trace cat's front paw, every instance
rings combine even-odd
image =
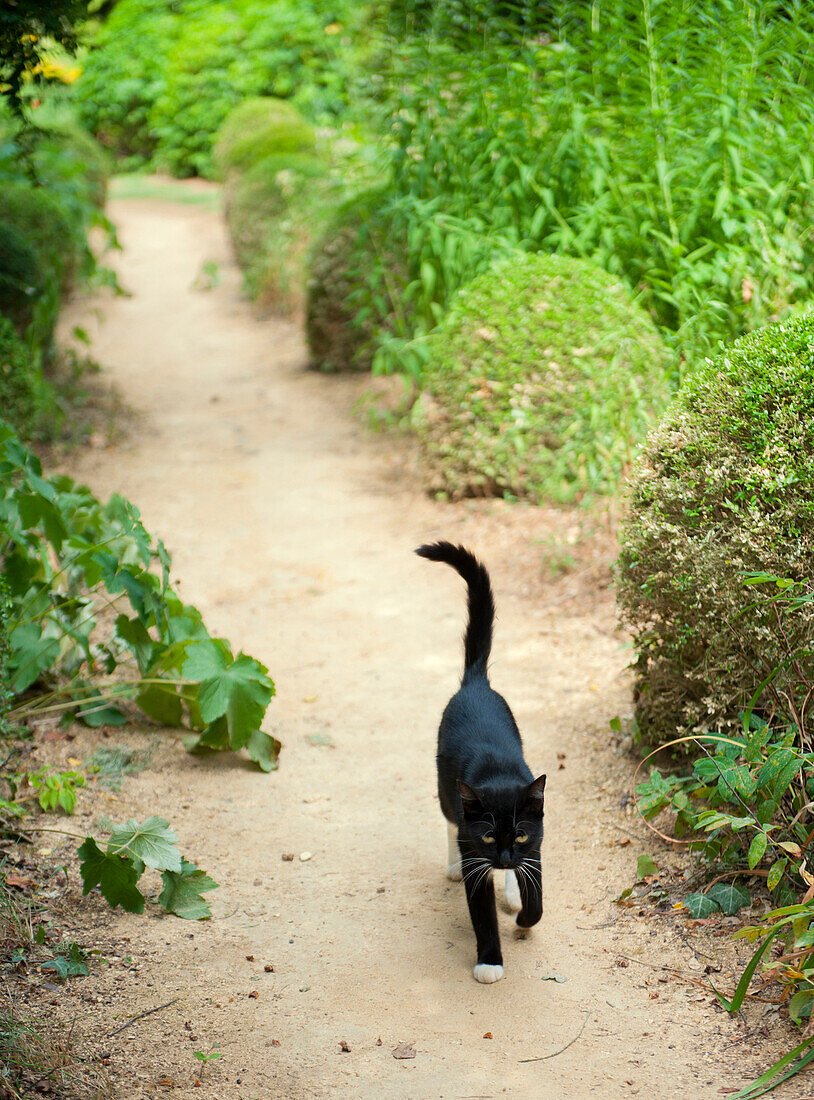
[[[482,964],[480,963],[475,965],[473,972],[475,978],[478,982],[486,984],[495,982],[499,980],[503,977],[503,965],[498,965]]]

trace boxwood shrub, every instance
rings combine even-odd
[[[444,322],[428,339],[430,354],[424,369],[424,393],[414,416],[425,457],[429,488],[454,498],[505,494],[535,500],[571,501],[586,493],[613,492],[641,437],[669,400],[668,375],[672,359],[649,317],[634,303],[621,281],[588,262],[565,257],[517,252],[500,260],[459,291]]]
[[[245,171],[269,156],[287,154],[316,154],[316,139],[314,129],[290,102],[267,96],[249,99],[240,104],[226,117],[217,134],[213,150],[213,159],[218,174],[223,178],[233,171]]]
[[[775,693],[763,682],[775,673],[780,694],[796,673],[789,656],[808,662],[814,636],[814,604],[803,601],[793,614],[778,618],[775,585],[748,583],[751,574],[766,574],[784,581],[809,582],[814,578],[814,313],[806,312],[747,335],[691,376],[646,445],[632,480],[629,517],[623,529],[617,581],[622,620],[632,633],[637,655],[635,666],[636,717],[647,739],[659,743],[690,730],[720,730],[732,725],[757,691],[757,706],[768,708]]]

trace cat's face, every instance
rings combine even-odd
[[[512,790],[485,787],[475,791],[462,782],[458,784],[462,800],[464,815],[459,830],[459,840],[472,844],[478,863],[494,868],[515,869],[522,867],[525,861],[539,860],[539,845],[543,832],[545,774],[527,786]]]

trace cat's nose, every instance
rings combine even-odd
[[[500,867],[506,868],[510,866],[511,862],[511,854],[508,850],[504,850],[500,856]]]

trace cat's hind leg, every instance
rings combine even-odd
[[[447,821],[448,835],[448,855],[446,875],[449,880],[459,882],[463,877],[462,872],[461,857],[458,842],[458,834],[457,827],[451,823]]]

